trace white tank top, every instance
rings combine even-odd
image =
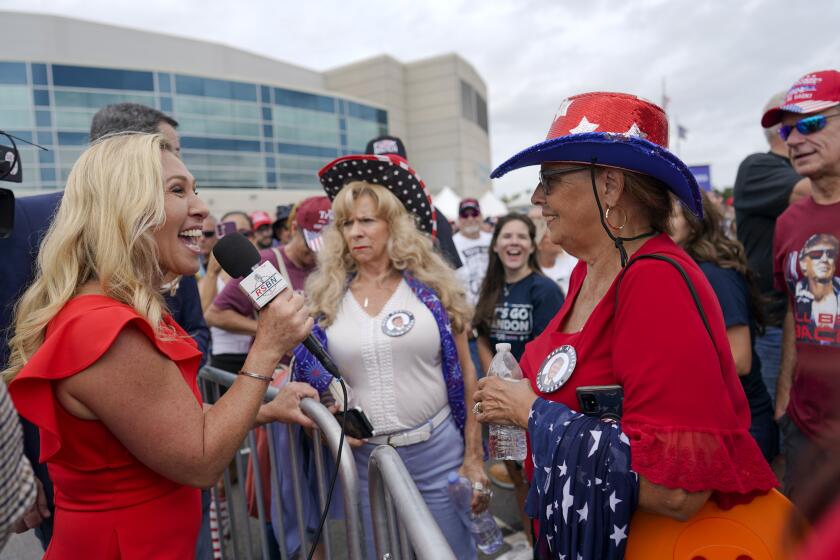
[[[449,403],[442,372],[440,334],[432,313],[415,295],[404,279],[377,316],[370,318],[348,289],[340,305],[335,322],[326,330],[329,351],[353,392],[350,406],[361,406],[379,435],[415,428],[431,418]],[[410,324],[410,328],[403,334],[397,335]]]

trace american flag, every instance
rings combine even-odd
[[[638,475],[630,469],[630,444],[619,423],[607,422],[572,411],[563,404],[537,399],[531,411],[529,425],[534,473],[525,512],[539,522],[538,548],[543,553],[541,557],[563,560],[623,560],[629,531],[629,523],[638,502]]]

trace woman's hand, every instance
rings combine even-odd
[[[304,297],[292,290],[288,289],[278,294],[270,303],[261,310],[258,316],[257,330],[252,349],[270,356],[276,357],[275,364],[289,351],[306,338],[311,332],[314,323],[305,306]]]
[[[529,380],[510,381],[494,377],[485,377],[478,381],[479,390],[474,395],[476,406],[473,411],[476,415],[476,419],[482,423],[515,425],[527,429],[530,410],[537,396],[532,389]]]
[[[460,475],[468,479],[473,484],[472,508],[472,512],[476,514],[480,513],[488,508],[492,494],[490,486],[490,482],[484,470],[483,461],[474,459],[466,459],[459,471]]]
[[[307,383],[291,382],[282,387],[276,397],[271,401],[261,406],[257,415],[256,424],[262,424],[270,422],[295,423],[310,429],[315,426],[314,422],[300,410],[300,403],[303,398],[311,398],[318,401],[319,396],[316,390]]]

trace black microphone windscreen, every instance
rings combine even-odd
[[[218,241],[213,249],[213,253],[224,271],[234,278],[241,278],[247,276],[251,271],[253,266],[257,265],[260,261],[260,257],[259,253],[252,243],[245,237],[238,233],[231,233],[223,237]]]

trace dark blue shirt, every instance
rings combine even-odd
[[[727,328],[744,325],[749,327],[752,353],[752,366],[749,374],[739,377],[748,400],[752,416],[772,410],[772,402],[761,376],[761,363],[755,351],[756,327],[749,306],[749,292],[746,280],[739,272],[730,268],[723,268],[715,264],[707,262],[699,262],[699,266],[706,276],[716,294],[722,309],[725,324]]]
[[[496,305],[495,316],[490,328],[489,339],[493,350],[496,344],[502,342],[511,344],[511,351],[518,362],[524,352],[526,343],[532,340],[541,333],[563,305],[564,299],[562,292],[555,282],[541,274],[532,273],[525,278],[513,284],[505,284],[500,301]]]

